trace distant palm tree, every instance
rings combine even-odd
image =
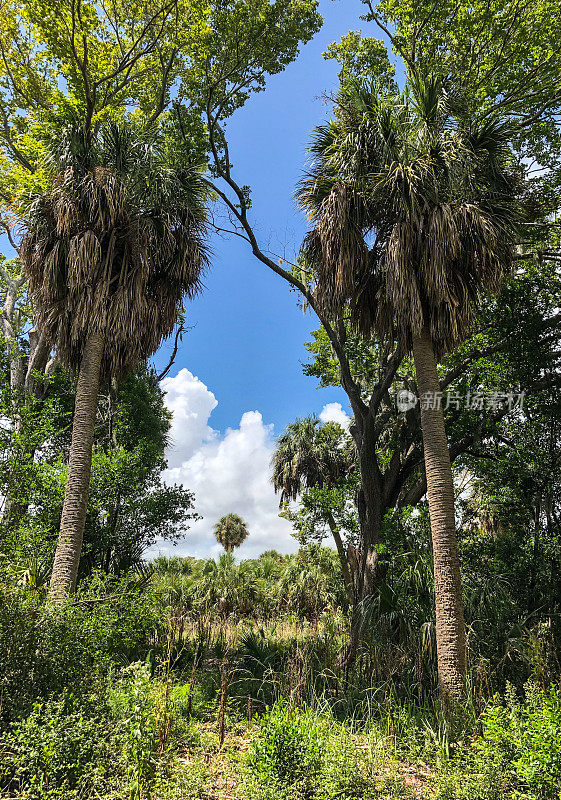
[[[511,133],[507,124],[488,116],[481,121],[468,118],[458,99],[448,94],[441,79],[412,80],[406,94],[381,96],[372,85],[354,83],[341,92],[334,122],[317,130],[311,149],[316,161],[299,190],[299,198],[314,226],[305,243],[305,254],[317,273],[316,298],[326,313],[337,316],[348,303],[355,326],[369,337],[376,330],[380,335],[399,339],[413,354],[421,403],[421,416],[434,560],[439,678],[442,697],[462,695],[466,670],[465,631],[454,513],[454,489],[442,408],[439,403],[440,388],[436,358],[460,342],[471,322],[472,306],[482,288],[496,289],[512,262],[512,250],[518,220],[516,171],[509,145]]]
[[[276,492],[280,492],[280,502],[281,506],[291,500],[296,500],[303,490],[315,487],[333,488],[340,480],[348,477],[355,464],[355,455],[349,439],[339,425],[335,423],[320,424],[320,420],[313,415],[289,424],[283,434],[278,438],[272,460],[272,481]],[[353,606],[353,586],[348,557],[342,540],[340,531],[332,514],[326,509],[325,517],[333,537],[339,557],[349,605]]]
[[[59,599],[74,591],[82,543],[91,469],[93,436],[100,380],[120,375],[153,353],[174,327],[184,296],[193,296],[200,288],[200,276],[207,259],[204,244],[206,230],[205,197],[200,165],[171,165],[158,140],[126,123],[102,126],[94,138],[78,128],[69,128],[50,147],[46,161],[48,191],[31,201],[24,213],[25,232],[20,252],[38,314],[38,325],[64,365],[77,372],[78,377],[69,466],[60,531],[50,586],[51,597]]]
[[[214,531],[216,539],[220,543],[227,553],[232,553],[235,548],[240,546],[245,540],[249,534],[246,524],[240,516],[234,513],[229,513],[221,518],[215,526]]]

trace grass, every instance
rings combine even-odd
[[[560,785],[561,696],[557,690],[528,685],[525,697],[512,687],[503,700],[489,700],[473,690],[461,716],[447,720],[414,680],[409,685],[396,677],[392,658],[375,664],[376,655],[365,648],[353,669],[347,670],[336,662],[344,631],[338,620],[326,615],[316,625],[287,616],[268,621],[186,617],[166,627],[163,616],[157,617],[162,626],[138,638],[139,621],[147,619],[143,598],[134,617],[124,619],[121,605],[114,615],[96,605],[88,615],[88,641],[80,639],[83,611],[70,608],[67,621],[44,616],[39,629],[27,613],[7,615],[5,632],[26,657],[6,658],[11,696],[4,698],[7,723],[0,733],[0,797],[28,800],[412,800],[559,800]],[[21,664],[35,658],[46,677],[30,690],[21,678]],[[128,642],[129,650],[110,658],[116,643]],[[82,680],[86,655],[90,660],[89,685]],[[97,652],[85,646],[96,640]],[[131,598],[122,607],[130,610]]]
[[[296,625],[290,620],[280,624],[221,624],[208,636],[208,648],[195,673],[191,725],[198,735],[174,756],[178,769],[197,775],[199,800],[422,800],[558,800],[561,787],[553,752],[541,732],[552,729],[561,734],[558,694],[529,687],[525,703],[513,696],[503,701],[472,700],[456,720],[445,720],[438,708],[427,701],[403,700],[360,680],[360,667],[351,675],[322,667],[322,626]],[[224,717],[225,739],[220,747],[219,727],[221,688],[225,668],[227,673],[227,698]],[[266,709],[288,709],[287,716],[272,724]],[[525,748],[531,734],[536,750],[526,758]],[[514,752],[522,766],[514,769],[508,760]],[[153,800],[166,800],[176,795],[154,793]],[[289,784],[283,784],[283,775],[293,774]],[[508,737],[499,733],[508,721]],[[306,755],[308,746],[312,747],[312,756]],[[536,768],[536,759],[544,764]]]
[[[259,730],[258,722],[237,722],[232,719],[222,749],[218,743],[218,723],[198,723],[197,728],[201,735],[199,743],[178,752],[166,777],[154,786],[151,800],[191,800],[247,800],[259,797],[255,785],[248,781],[247,762],[248,751]],[[354,734],[350,738],[341,730],[330,739],[329,746],[334,753],[343,748],[343,736],[346,749],[351,746],[358,760],[367,766],[364,784],[374,790],[379,800],[406,799],[425,800],[434,796],[434,791],[431,787],[431,774],[428,770],[400,760],[386,750],[381,740],[370,734]]]

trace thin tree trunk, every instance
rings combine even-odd
[[[380,568],[378,546],[380,542],[381,530],[384,513],[382,498],[381,476],[376,456],[376,448],[377,444],[374,433],[375,421],[370,414],[365,420],[360,444],[358,448],[361,487],[358,494],[357,503],[359,516],[361,537],[360,572],[357,600],[361,601],[373,595],[378,588],[383,577]]]
[[[413,338],[413,351],[421,408],[421,418],[433,552],[436,610],[436,629],[439,685],[440,695],[445,704],[459,700],[465,692],[466,644],[461,582],[457,541],[455,528],[454,491],[450,458],[440,398],[440,386],[430,331],[425,327],[419,336]]]
[[[327,519],[337,550],[341,567],[343,580],[345,587],[349,608],[352,608],[354,601],[354,594],[353,583],[351,575],[347,555],[341,537],[340,532],[331,513],[328,513]]]
[[[85,524],[91,473],[93,438],[97,407],[101,363],[104,347],[104,338],[100,333],[91,335],[86,342],[78,376],[69,465],[59,537],[55,557],[49,592],[50,597],[56,601],[61,601],[75,590]]]
[[[534,612],[538,606],[539,602],[537,594],[537,577],[539,562],[540,539],[541,527],[542,499],[542,495],[539,491],[535,499],[534,512],[534,529],[533,548],[530,575],[530,579],[528,585],[528,608],[530,612]]]
[[[341,662],[347,669],[354,663],[365,634],[366,605],[377,591],[384,576],[379,559],[378,545],[380,541],[383,513],[379,471],[375,458],[375,445],[372,440],[371,431],[371,421],[368,419],[362,439],[358,448],[360,469],[361,485],[358,495],[358,507],[360,526],[360,548],[358,569],[355,580],[355,595],[348,644],[341,656]]]

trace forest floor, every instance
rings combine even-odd
[[[178,754],[177,761],[178,767],[191,775],[196,774],[202,767],[205,776],[200,786],[200,800],[246,800],[248,792],[244,791],[242,775],[244,758],[249,748],[253,732],[251,723],[235,724],[227,734],[222,748],[219,747],[216,723],[209,722],[198,725],[201,736],[199,744]],[[379,750],[377,762],[377,783],[379,787],[376,797],[382,800],[430,800],[435,795],[434,784],[434,772],[427,765],[409,763]],[[364,749],[365,753],[371,749],[371,743],[361,740],[367,737],[353,736],[354,742],[357,751]]]

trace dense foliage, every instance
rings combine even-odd
[[[0,256],[0,797],[19,800],[558,800],[561,797],[561,62],[559,0],[365,0],[365,34],[350,30],[324,56],[339,63],[329,122],[315,131],[311,163],[297,193],[312,228],[294,265],[289,265],[262,247],[253,226],[251,188],[239,183],[225,123],[295,57],[323,24],[315,0],[7,0],[0,20],[0,220],[14,258]],[[172,368],[188,311],[182,306],[201,286],[201,271],[213,254],[205,247],[209,227],[223,224],[247,241],[255,258],[299,292],[304,310],[316,314],[304,372],[321,386],[340,387],[353,413],[346,423],[322,422],[314,414],[293,421],[277,439],[270,470],[281,514],[292,526],[297,552],[248,559],[233,554],[251,533],[243,519],[233,512],[213,526],[225,553],[213,560],[169,555],[177,542],[189,552],[189,524],[199,517],[190,487],[165,483],[171,419],[160,380]],[[456,686],[460,704],[442,690],[439,624],[453,620],[463,642],[465,632],[466,671]],[[74,485],[72,563],[77,569],[65,589],[48,597],[67,488]],[[424,461],[433,444],[417,398],[429,373],[442,394],[439,470]],[[170,365],[159,376],[145,360],[180,322]],[[454,609],[443,594],[438,549],[452,542]],[[428,333],[439,363],[424,371],[418,343]],[[449,515],[435,538],[439,512]],[[72,477],[73,454],[83,461]],[[156,543],[166,554],[150,560]]]
[[[445,721],[429,704],[436,682],[430,561],[421,544],[426,540],[426,518],[396,519],[386,534],[399,558],[394,558],[380,602],[368,609],[372,637],[365,640],[355,669],[337,666],[337,655],[345,640],[344,587],[336,552],[315,546],[290,557],[271,552],[236,565],[229,554],[217,561],[159,557],[151,574],[91,577],[62,611],[45,613],[42,593],[30,582],[2,584],[0,600],[0,662],[2,701],[1,787],[21,798],[119,797],[191,797],[214,784],[204,760],[219,746],[221,722],[232,748],[221,751],[243,797],[352,798],[407,797],[407,760],[430,796],[459,799],[475,795],[486,800],[523,796],[544,800],[558,796],[560,700],[554,685],[559,664],[558,634],[531,619],[503,631],[501,621],[523,615],[527,598],[512,557],[519,545],[474,529],[462,539],[463,569],[474,577],[466,583],[466,608],[470,630],[470,704],[463,719]],[[239,735],[253,740],[240,765]],[[489,577],[489,562],[501,573],[500,581]],[[471,558],[485,543],[488,559]],[[538,588],[544,597],[549,589],[546,575]],[[501,592],[480,593],[491,581]],[[474,739],[465,732],[480,730]]]

